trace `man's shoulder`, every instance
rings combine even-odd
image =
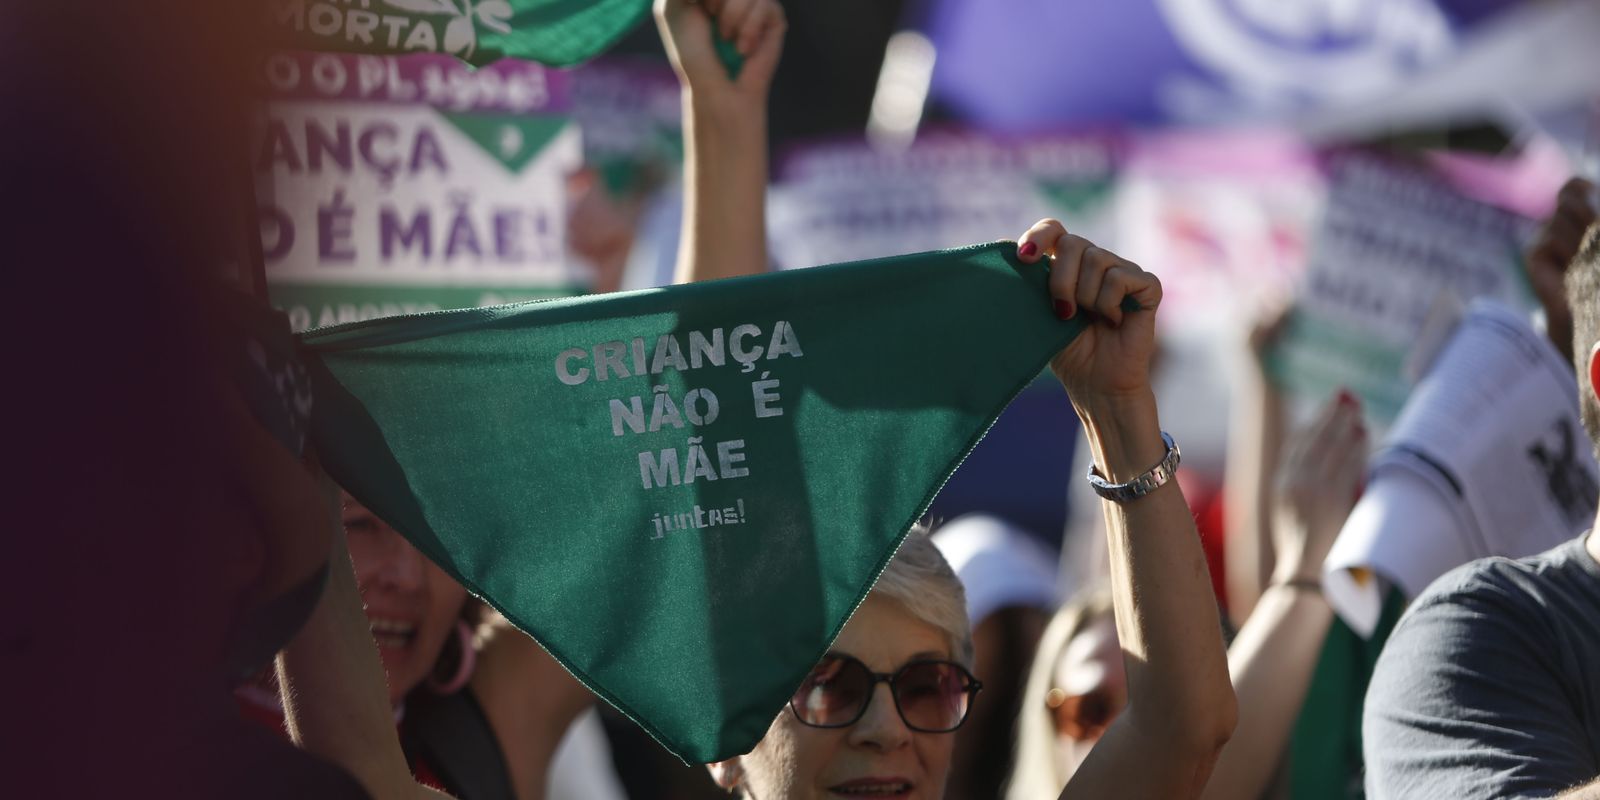
[[[1595,775],[1595,743],[1600,741],[1600,679],[1588,668],[1600,655],[1600,568],[1588,554],[1581,538],[1540,554],[1522,559],[1494,558],[1474,562],[1443,575],[1418,597],[1381,650],[1363,709],[1363,740],[1369,797],[1392,798],[1547,796]]]
[[[1407,618],[1464,607],[1480,612],[1530,610],[1542,615],[1548,607],[1550,594],[1587,590],[1600,597],[1600,567],[1594,564],[1584,548],[1585,534],[1542,553],[1522,558],[1491,557],[1474,561],[1456,568],[1437,579],[1417,597],[1406,614]]]

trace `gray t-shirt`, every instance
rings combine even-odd
[[[1583,536],[1542,554],[1519,560],[1492,558],[1470,563],[1439,578],[1411,606],[1382,651],[1364,704],[1363,733],[1367,796],[1372,800],[1411,799],[1544,798],[1600,777],[1600,565],[1585,551]]]

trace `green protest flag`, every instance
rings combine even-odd
[[[600,54],[641,22],[649,12],[650,0],[358,0],[351,2],[304,0],[272,0],[269,4],[270,19],[284,47],[295,49],[392,54],[432,52],[454,55],[471,64],[480,66],[504,57],[521,58],[555,66],[570,66]]]
[[[1017,262],[1014,243],[999,242],[961,249],[627,293],[379,319],[309,332],[302,339],[317,395],[311,431],[321,462],[336,480],[448,572],[538,641],[583,683],[628,715],[686,762],[711,762],[749,751],[864,597],[908,530],[1006,405],[1085,324],[1053,317],[1044,265]]]
[[[642,22],[650,11],[650,0],[353,0],[270,0],[269,17],[279,45],[287,49],[398,55],[414,53],[444,53],[478,67],[506,57],[540,62],[549,66],[572,66],[603,53]],[[744,60],[732,43],[715,33],[714,40],[718,56],[731,76],[737,78]]]

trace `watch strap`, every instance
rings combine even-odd
[[[1144,496],[1171,481],[1181,460],[1180,450],[1171,435],[1162,430],[1161,436],[1167,448],[1165,455],[1158,463],[1140,475],[1125,483],[1110,483],[1092,463],[1088,471],[1087,479],[1096,492],[1103,498],[1120,503],[1124,503]]]

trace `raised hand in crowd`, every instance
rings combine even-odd
[[[1318,589],[1320,566],[1354,504],[1367,451],[1360,407],[1353,397],[1342,394],[1330,400],[1315,421],[1292,442],[1269,493],[1270,527],[1280,557],[1256,608],[1228,650],[1229,669],[1238,705],[1238,723],[1202,795],[1209,798],[1255,798],[1264,796],[1279,765],[1311,679],[1333,613]],[[1030,678],[1019,728],[1018,758],[1007,797],[1021,800],[1065,784],[1133,700],[1124,669],[1109,660],[1119,643],[1101,590],[1090,589],[1060,611],[1042,639]]]
[[[1049,285],[1057,316],[1065,319],[1088,314],[1089,325],[1050,365],[1067,391],[1083,425],[1098,473],[1110,484],[1125,485],[1145,477],[1157,485],[1142,494],[1112,488],[1104,503],[1116,622],[1127,676],[1128,704],[1066,786],[1062,798],[1119,797],[1196,798],[1204,788],[1217,757],[1233,730],[1237,711],[1228,673],[1217,608],[1193,519],[1175,481],[1160,479],[1171,454],[1160,427],[1148,370],[1155,345],[1154,317],[1162,297],[1160,281],[1139,267],[1068,232],[1058,220],[1042,220],[1019,239],[1018,257],[1027,264],[1052,256]],[[1123,301],[1132,298],[1138,310],[1124,312]]]
[[[1221,756],[1203,797],[1209,798],[1261,798],[1285,753],[1334,614],[1321,592],[1321,566],[1356,501],[1363,479],[1368,447],[1359,399],[1343,390],[1327,402],[1312,424],[1290,441],[1275,481],[1271,533],[1275,565],[1254,609],[1228,650],[1229,667],[1239,707],[1238,727]]]
[[[1596,221],[1598,209],[1594,206],[1595,184],[1581,178],[1572,178],[1558,191],[1556,209],[1545,222],[1525,256],[1525,266],[1530,285],[1544,310],[1548,337],[1569,361],[1573,356],[1573,319],[1564,288],[1564,276],[1578,251],[1587,228]]]
[[[683,87],[685,204],[675,281],[679,283],[761,272],[766,269],[765,201],[768,172],[767,143],[767,98],[788,23],[777,0],[657,0],[654,7],[655,18],[669,57]],[[714,34],[733,44],[743,61],[733,78],[717,52]]]
[[[1235,628],[1242,627],[1259,598],[1275,563],[1272,536],[1273,477],[1279,462],[1285,427],[1285,400],[1266,372],[1266,357],[1285,329],[1293,307],[1287,303],[1273,303],[1255,319],[1246,336],[1242,363],[1231,395],[1228,450],[1224,483],[1226,588],[1228,613]]]
[[[1323,562],[1360,493],[1368,451],[1368,439],[1360,400],[1348,390],[1341,390],[1325,404],[1314,421],[1289,442],[1275,481],[1272,528],[1275,563],[1267,588],[1319,583]]]

